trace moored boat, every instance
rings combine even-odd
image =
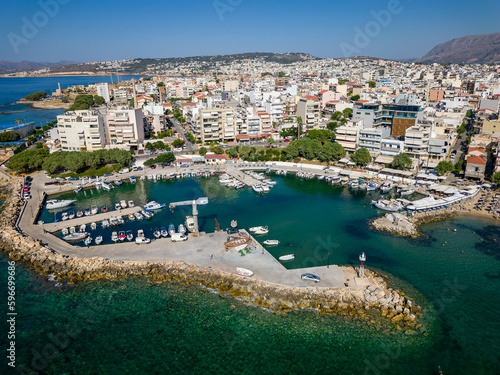
[[[153,232],[153,236],[157,239],[161,237],[162,235],[160,231],[160,229],[159,231],[156,227]]]
[[[66,207],[70,205],[75,202],[76,202],[76,199],[72,199],[62,200],[52,199],[54,200],[48,200],[46,203],[46,208],[50,210],[51,209],[56,209]]]
[[[131,200],[129,200],[128,203],[128,207],[131,208],[135,206],[134,202]]]
[[[168,232],[171,237],[175,232],[175,228],[174,224],[171,223],[168,228]]]
[[[112,234],[111,239],[113,242],[117,242],[119,240],[118,233],[115,231],[113,231]]]
[[[64,240],[69,242],[70,241],[79,241],[85,239],[87,235],[87,233],[80,233],[74,232],[76,233],[71,233],[63,237]]]
[[[186,229],[184,225],[183,224],[179,224],[178,229],[178,233],[184,234],[186,233]]]
[[[103,238],[100,234],[100,236],[97,236],[95,240],[95,244],[98,245],[99,245],[103,242]]]
[[[129,214],[128,217],[130,221],[134,221],[135,219],[135,218],[134,214]]]
[[[127,209],[127,204],[125,200],[121,200],[120,203],[121,208],[125,209],[126,207]]]
[[[165,203],[158,203],[154,201],[150,201],[152,202],[148,202],[144,207],[146,209],[153,210],[157,210],[161,209],[165,207]]]
[[[91,236],[87,236],[89,237],[85,238],[84,242],[85,246],[90,246],[92,242],[92,238]]]
[[[280,241],[278,240],[266,240],[262,242],[264,243],[263,244],[270,246],[272,246],[279,245]]]
[[[396,200],[392,200],[380,199],[377,201],[372,201],[372,204],[379,209],[391,212],[395,212],[400,210],[404,208],[404,207],[401,203]]]
[[[194,218],[191,216],[186,216],[185,225],[188,231],[191,232],[195,232],[195,227]]]
[[[84,215],[83,211],[79,210],[81,211],[77,211],[76,215],[78,219],[79,218],[80,218],[84,216]]]
[[[124,241],[126,239],[126,235],[124,231],[120,231],[119,233],[119,237],[118,235],[120,241]]]
[[[279,257],[279,259],[280,261],[293,260],[295,256],[293,255],[295,254],[287,254],[289,255],[284,255]]]
[[[244,268],[238,267],[237,268],[235,273],[240,276],[249,277],[253,276],[255,274],[250,270]]]
[[[127,230],[126,233],[126,237],[127,241],[132,241],[134,238],[133,234],[131,230]]]
[[[166,227],[161,227],[160,231],[161,235],[161,236],[166,237],[168,236],[168,231]]]

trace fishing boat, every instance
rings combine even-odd
[[[372,204],[379,209],[391,212],[396,212],[404,208],[404,206],[399,202],[398,201],[393,199],[393,200],[380,199],[376,201],[372,201]]]
[[[186,216],[185,225],[188,231],[191,232],[195,232],[195,225],[194,218],[191,216]]]
[[[168,231],[166,227],[161,227],[160,230],[161,236],[166,237],[168,236]]]
[[[79,241],[85,239],[87,235],[87,233],[71,233],[63,237],[64,240],[69,242],[72,241]]]
[[[94,222],[92,222],[90,226],[91,228],[91,230],[96,230],[97,226],[98,225]]]
[[[110,225],[108,220],[106,219],[104,219],[101,224],[102,224],[102,228],[104,229],[109,228]]]
[[[144,235],[144,231],[141,229],[139,229],[138,232],[137,236],[135,240],[136,244],[147,244],[151,242],[151,240],[150,239],[145,237]]]
[[[394,186],[392,182],[388,182],[388,181],[382,184],[380,188],[381,192],[385,193],[388,192],[393,189]]]
[[[122,208],[120,204],[121,203],[116,203],[115,206],[115,210],[121,210]]]
[[[111,239],[113,242],[117,242],[119,240],[118,233],[115,231],[113,231],[112,234]]]
[[[93,237],[89,236],[85,238],[84,242],[85,246],[90,246],[92,242],[92,238]]]
[[[161,209],[165,207],[165,203],[158,203],[154,201],[150,201],[152,202],[148,202],[144,207],[146,209],[153,210],[157,210]]]
[[[243,249],[247,247],[250,241],[250,237],[237,237],[229,240],[224,243],[225,249],[228,250],[233,250],[238,251]]]
[[[91,207],[91,213],[92,215],[96,215],[98,212],[98,210],[97,205],[96,207],[95,205]]]
[[[135,206],[134,202],[131,200],[129,200],[128,203],[128,207],[131,208]]]
[[[73,191],[74,194],[78,194],[82,189],[82,186],[78,185]]]
[[[264,190],[261,185],[256,183],[252,185],[252,189],[257,193],[261,193],[265,191]]]
[[[254,273],[250,270],[244,268],[238,267],[237,268],[235,273],[240,276],[246,277],[250,277],[254,275]]]
[[[131,230],[127,230],[126,233],[126,237],[127,241],[132,241],[134,238],[133,234]]]
[[[128,218],[130,221],[134,221],[135,219],[135,218],[134,214],[130,214],[129,213]]]
[[[62,234],[65,236],[66,234],[67,236],[69,232],[68,228],[63,228],[62,230]]]
[[[79,210],[81,211],[77,211],[76,215],[78,219],[79,218],[80,218],[84,216],[84,215],[83,211]]]
[[[70,205],[75,202],[76,202],[76,199],[58,200],[54,199],[52,200],[48,200],[46,203],[46,208],[50,210],[51,209],[56,209],[66,207]]]
[[[402,189],[404,190],[400,190],[399,193],[402,196],[407,196],[413,194],[415,191],[411,189]]]
[[[68,214],[65,212],[63,212],[62,215],[61,220],[64,221],[68,220]]]
[[[86,225],[84,224],[82,224],[79,229],[79,232],[82,233],[86,231]]]
[[[120,203],[121,208],[123,208],[123,209],[127,208],[127,202],[125,200],[121,200]]]
[[[100,236],[97,236],[95,240],[95,244],[98,245],[99,245],[103,242],[103,238],[100,234]]]
[[[76,232],[76,228],[73,226],[69,228],[69,233],[71,234]]]
[[[134,176],[130,176],[129,180],[130,180],[131,183],[135,183],[136,181],[136,177]]]
[[[162,235],[160,231],[160,229],[159,231],[156,227],[153,232],[153,236],[157,239],[161,237]]]
[[[84,215],[86,216],[90,216],[91,214],[91,210],[89,209],[85,209],[84,211]]]
[[[107,206],[105,206],[101,208],[101,212],[104,213],[108,212],[108,210]]]
[[[168,232],[171,237],[175,232],[175,228],[174,224],[171,223],[168,228]]]
[[[144,218],[144,217],[141,213],[137,212],[135,213],[134,214],[135,218],[138,220],[143,220]]]
[[[75,218],[76,215],[74,211],[70,211],[68,215],[68,217],[70,220]]]
[[[153,217],[153,215],[149,210],[149,212],[145,210],[142,210],[141,213],[146,219],[149,219]]]
[[[121,180],[117,180],[114,182],[117,187],[120,187],[122,185],[122,181]]]
[[[186,228],[183,224],[179,224],[178,229],[178,233],[185,234],[186,232]]]
[[[270,246],[272,246],[279,245],[280,241],[278,240],[266,240],[262,242],[264,243],[263,244]]]
[[[108,191],[112,190],[115,187],[110,183],[105,181],[104,180],[101,184],[104,189]]]
[[[281,256],[278,258],[280,261],[293,260],[295,256],[293,255],[295,254],[287,254],[289,255],[285,255]]]
[[[119,240],[123,242],[126,238],[126,235],[124,231],[120,231],[119,234]]]

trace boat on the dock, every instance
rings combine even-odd
[[[65,236],[66,234],[67,236],[69,232],[68,228],[63,228],[62,230],[62,234]]]
[[[155,201],[150,201],[152,202],[148,202],[144,207],[146,209],[153,210],[157,210],[161,209],[165,207],[165,203],[158,203]]]
[[[78,185],[73,191],[74,194],[77,194],[83,189],[82,186]]]
[[[193,232],[195,231],[195,227],[194,218],[191,216],[186,216],[185,223],[185,225],[187,229],[189,232]]]
[[[73,226],[69,228],[69,233],[71,234],[76,232],[76,228]]]
[[[87,235],[87,233],[80,233],[74,232],[76,233],[71,233],[63,237],[64,240],[69,242],[74,241],[79,241],[85,239]]]
[[[62,200],[52,199],[54,200],[48,200],[46,203],[46,208],[50,210],[51,209],[56,209],[66,207],[77,201],[76,199],[72,199]]]
[[[117,242],[119,240],[118,233],[115,231],[113,231],[112,234],[111,239],[113,242]]]
[[[129,180],[130,180],[131,183],[135,183],[136,181],[136,177],[134,176],[130,176]]]
[[[138,220],[143,220],[144,218],[144,217],[141,213],[137,212],[135,213],[134,214],[135,218]]]
[[[84,214],[85,216],[89,216],[91,215],[91,211],[89,208],[84,210]]]
[[[124,224],[124,220],[122,216],[117,216],[116,219],[116,221],[118,225],[122,225]]]
[[[133,232],[131,230],[127,230],[126,233],[126,237],[127,241],[132,241],[134,239]]]
[[[263,244],[270,246],[272,246],[279,245],[280,241],[278,240],[266,240],[262,242],[264,243]]]
[[[74,219],[76,215],[74,211],[70,211],[68,215],[68,217],[70,220]]]
[[[237,268],[235,273],[240,276],[249,277],[251,277],[255,274],[250,270],[244,268],[238,267]]]
[[[153,231],[153,236],[157,239],[161,237],[162,235],[159,229],[158,231],[158,228],[155,228]]]
[[[166,227],[161,227],[160,230],[161,236],[166,237],[168,236],[168,231]]]
[[[243,249],[247,247],[250,241],[250,237],[236,237],[229,240],[224,243],[226,250],[234,250],[238,251]]]
[[[84,242],[85,246],[90,246],[92,242],[92,238],[93,237],[89,236],[85,238]]]
[[[121,180],[117,180],[114,182],[117,187],[120,187],[122,185],[122,181]]]
[[[127,208],[127,202],[125,200],[121,200],[120,203],[121,208],[123,208],[123,209]]]
[[[105,213],[109,211],[108,210],[107,206],[103,206],[101,209],[101,213]]]
[[[123,242],[126,238],[126,235],[124,231],[120,231],[119,234],[119,240]]]
[[[97,236],[95,240],[95,244],[98,245],[99,245],[103,242],[103,238],[100,234],[100,236]]]
[[[279,257],[278,259],[281,261],[292,260],[295,258],[294,254],[287,254],[289,255],[284,255]]]
[[[175,231],[175,227],[173,223],[171,223],[170,225],[169,223],[168,232],[171,237],[173,233],[174,235]]]
[[[398,201],[393,199],[393,200],[380,199],[376,201],[372,201],[372,204],[379,209],[391,212],[396,212],[404,208],[404,206],[399,202]]]
[[[104,189],[108,191],[112,190],[115,187],[110,183],[105,181],[104,180],[101,184]]]

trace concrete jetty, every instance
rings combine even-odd
[[[225,172],[233,178],[250,187],[255,184],[260,183],[260,181],[249,175],[237,169],[232,169],[228,168]]]
[[[65,228],[73,227],[77,228],[83,224],[87,225],[93,222],[98,223],[106,219],[110,219],[112,217],[122,216],[126,216],[142,211],[142,207],[136,206],[135,207],[118,210],[109,211],[109,212],[86,216],[69,220],[61,221],[54,223],[43,223],[43,229],[48,232],[51,233],[57,232]]]

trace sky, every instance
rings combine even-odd
[[[195,0],[162,1],[152,0],[145,2],[126,0],[117,1],[95,0],[25,0],[4,2],[0,18],[0,60],[54,62],[65,60],[82,62],[91,61],[104,61],[144,57],[177,57],[255,52],[303,52],[319,57],[333,58],[365,55],[393,59],[420,58],[437,44],[462,36],[500,32],[500,0],[471,1],[461,0],[359,0],[353,1],[311,0]]]

